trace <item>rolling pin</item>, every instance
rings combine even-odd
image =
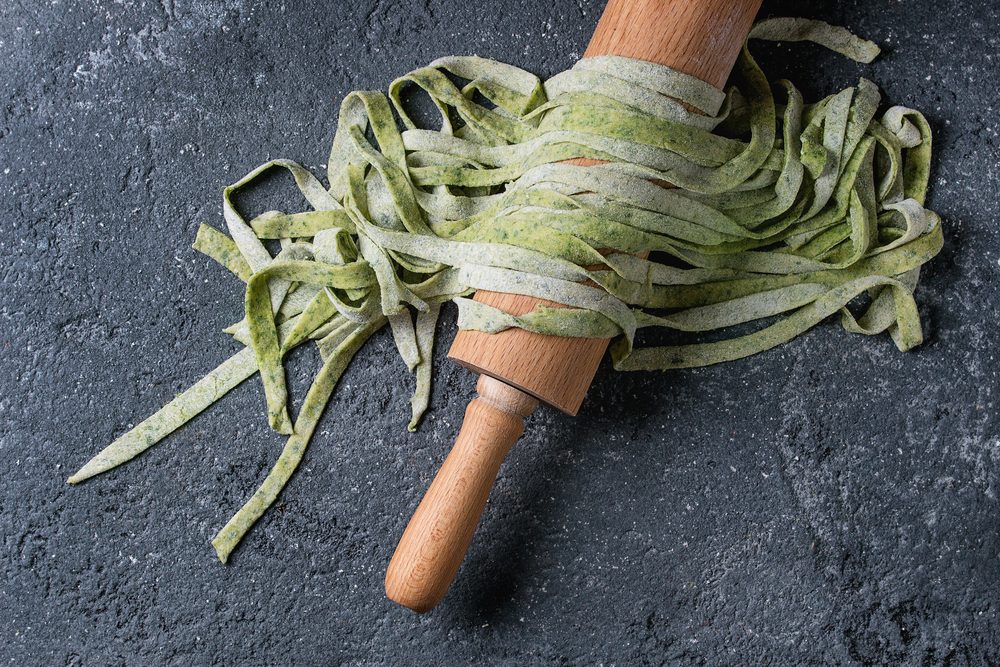
[[[458,331],[448,357],[479,374],[477,397],[470,402],[457,440],[405,529],[387,570],[385,587],[388,598],[419,613],[429,611],[444,597],[463,560],[503,460],[524,429],[524,420],[542,402],[574,416],[578,411],[610,340],[545,336],[520,329],[510,329],[493,335],[470,330]],[[697,77],[721,89],[727,80],[762,0],[609,0],[583,57],[616,55],[658,63]],[[532,297],[479,290],[474,299],[519,316],[540,304],[559,305]]]

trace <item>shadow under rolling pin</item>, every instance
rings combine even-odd
[[[430,610],[443,598],[462,563],[503,459],[524,430],[524,420],[542,401],[573,416],[577,413],[610,340],[545,336],[517,328],[494,334],[459,330],[448,356],[481,375],[477,385],[478,396],[469,405],[456,442],[406,528],[388,568],[384,583],[389,599],[420,613]],[[617,55],[661,64],[697,77],[721,89],[729,75],[762,0],[609,0],[584,56]],[[557,305],[529,296],[479,291],[474,299],[518,316],[540,304]]]

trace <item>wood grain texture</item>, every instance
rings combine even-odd
[[[463,559],[485,505],[499,468],[510,448],[524,431],[524,419],[539,405],[537,400],[493,378],[481,376],[477,384],[478,395],[467,408],[462,428],[452,449],[410,521],[399,543],[387,570],[385,584],[387,596],[392,600],[417,612],[428,611],[443,598]]]
[[[610,0],[583,57],[618,55],[659,63],[700,78],[720,88],[724,85],[760,5],[760,0]],[[496,334],[465,330],[459,331],[449,352],[449,357],[472,370],[500,379],[571,415],[577,414],[610,340],[545,336],[519,329],[510,329]],[[516,315],[528,312],[540,303],[553,305],[538,298],[480,290],[474,299]]]

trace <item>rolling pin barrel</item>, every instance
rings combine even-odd
[[[496,334],[459,330],[448,357],[482,375],[477,386],[479,396],[471,402],[457,442],[407,526],[387,570],[385,585],[389,599],[421,613],[428,610],[443,598],[464,557],[502,460],[523,430],[523,421],[541,401],[572,415],[576,415],[610,341],[606,339],[565,338],[542,335],[513,328]],[[762,0],[609,0],[584,56],[617,55],[662,64],[697,77],[717,87],[723,88]],[[528,296],[478,291],[475,299],[518,316],[546,301]]]

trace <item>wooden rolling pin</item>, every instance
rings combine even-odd
[[[517,328],[494,334],[459,330],[448,356],[481,375],[477,385],[478,397],[471,401],[454,446],[408,524],[388,568],[385,583],[388,598],[419,613],[430,610],[443,598],[462,562],[503,459],[524,430],[524,420],[542,401],[571,415],[576,415],[610,340],[543,336]],[[723,88],[762,0],[609,0],[584,56],[617,55],[663,64]],[[528,296],[478,291],[475,299],[516,315],[525,314],[544,301]]]

